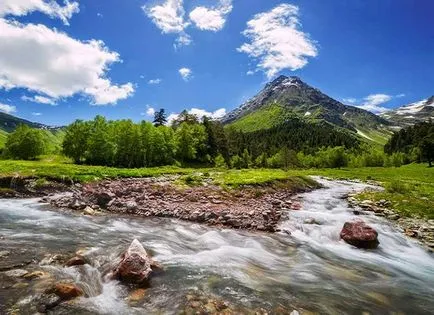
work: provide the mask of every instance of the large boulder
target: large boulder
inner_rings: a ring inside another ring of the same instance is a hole
[[[379,244],[377,231],[371,227],[367,225],[362,221],[357,221],[355,222],[346,222],[343,227],[342,232],[341,230],[340,236],[345,242],[359,248],[372,249],[377,248]]]
[[[134,239],[127,251],[122,255],[120,263],[116,267],[113,272],[113,277],[118,279],[124,282],[136,284],[145,284],[148,280],[152,272],[152,268],[153,262],[140,242],[136,239]]]

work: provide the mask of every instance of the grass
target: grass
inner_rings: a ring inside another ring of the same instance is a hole
[[[75,164],[58,162],[59,158],[50,159],[46,158],[36,161],[26,161],[0,160],[0,176],[14,176],[33,177],[53,179],[65,181],[87,182],[111,178],[134,177],[149,177],[158,176],[166,174],[186,174],[193,173],[194,169],[183,168],[168,166],[164,167],[129,169],[98,166],[76,165]]]
[[[74,165],[67,159],[60,157],[50,157],[46,156],[37,161],[22,161],[0,160],[0,176],[19,176],[85,182],[114,178],[131,177],[150,177],[168,174],[181,174],[180,183],[190,186],[198,185],[205,179],[210,179],[216,184],[230,188],[236,188],[247,185],[265,185],[283,181],[291,187],[298,188],[312,187],[315,183],[307,176],[316,175],[339,179],[347,179],[374,180],[381,183],[386,189],[381,192],[364,192],[357,198],[378,201],[382,199],[391,200],[393,208],[403,216],[416,216],[434,219],[434,168],[429,168],[423,164],[414,164],[403,166],[399,168],[366,168],[319,169],[301,170],[294,169],[286,171],[277,169],[259,169],[235,170],[200,168],[181,168],[172,166],[148,168],[129,169],[96,166]]]
[[[230,128],[233,128],[238,131],[247,132],[253,132],[258,130],[267,129],[271,128],[278,124],[283,122],[285,113],[282,107],[277,104],[270,104],[239,119],[233,123],[229,124]]]
[[[434,219],[434,168],[429,168],[424,164],[411,164],[396,168],[392,167],[386,168],[365,168],[343,169],[332,169],[307,171],[313,174],[336,178],[342,178],[368,180],[374,180],[380,182],[385,189],[383,192],[365,192],[357,196],[360,199],[368,199],[378,201],[383,199],[391,201],[393,209],[403,216],[422,217],[429,219]]]

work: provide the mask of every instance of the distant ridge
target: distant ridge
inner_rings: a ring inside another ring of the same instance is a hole
[[[395,124],[402,127],[415,124],[416,123],[426,121],[430,119],[434,120],[434,95],[423,100],[405,105],[393,110],[380,114],[382,118],[386,119]]]

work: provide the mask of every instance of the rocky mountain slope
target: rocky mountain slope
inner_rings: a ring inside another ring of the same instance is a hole
[[[262,128],[269,128],[277,125],[295,116],[311,122],[318,121],[325,121],[339,128],[344,128],[358,134],[363,137],[376,142],[383,142],[389,135],[388,127],[391,125],[389,121],[370,112],[356,107],[345,105],[321,92],[320,90],[310,86],[297,77],[280,76],[267,84],[261,92],[251,99],[226,115],[222,120],[223,124],[231,125],[240,130],[247,132],[256,130]]]
[[[430,119],[434,120],[434,95],[426,99],[400,107],[391,111],[380,114],[382,118],[386,119],[392,123],[399,126],[405,126],[412,125],[419,122],[426,121]]]
[[[17,127],[22,124],[27,125],[32,128],[43,129],[54,129],[46,125],[29,121],[15,116],[0,112],[0,130],[2,130],[6,132],[10,132],[16,129],[16,127]]]

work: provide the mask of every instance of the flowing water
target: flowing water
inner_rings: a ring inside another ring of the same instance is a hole
[[[361,184],[320,180],[327,188],[301,194],[302,210],[289,212],[287,220],[283,220],[281,228],[292,233],[267,234],[216,228],[170,219],[147,219],[116,216],[102,217],[86,217],[72,213],[55,211],[35,200],[0,200],[0,251],[6,250],[10,252],[9,256],[0,259],[0,263],[31,262],[24,269],[43,270],[56,279],[74,280],[88,295],[73,302],[86,314],[141,314],[146,313],[175,314],[180,312],[186,293],[196,290],[218,297],[230,303],[253,309],[260,308],[272,310],[281,305],[288,309],[307,310],[324,314],[361,314],[365,312],[372,314],[428,314],[434,312],[434,256],[403,236],[392,224],[381,218],[370,215],[361,217],[379,232],[380,247],[375,250],[363,250],[352,247],[339,239],[339,233],[345,221],[357,219],[342,196],[347,193],[367,187]],[[127,298],[130,289],[114,281],[104,281],[102,274],[107,267],[130,243],[134,238],[138,239],[166,269],[162,275],[154,278],[142,302],[131,304]],[[12,286],[0,272],[0,314],[12,308],[26,309],[38,292],[38,280],[31,281],[29,286]],[[92,261],[92,266],[64,267],[40,263],[45,254],[70,253],[83,249]],[[62,313],[54,308],[53,314]]]

